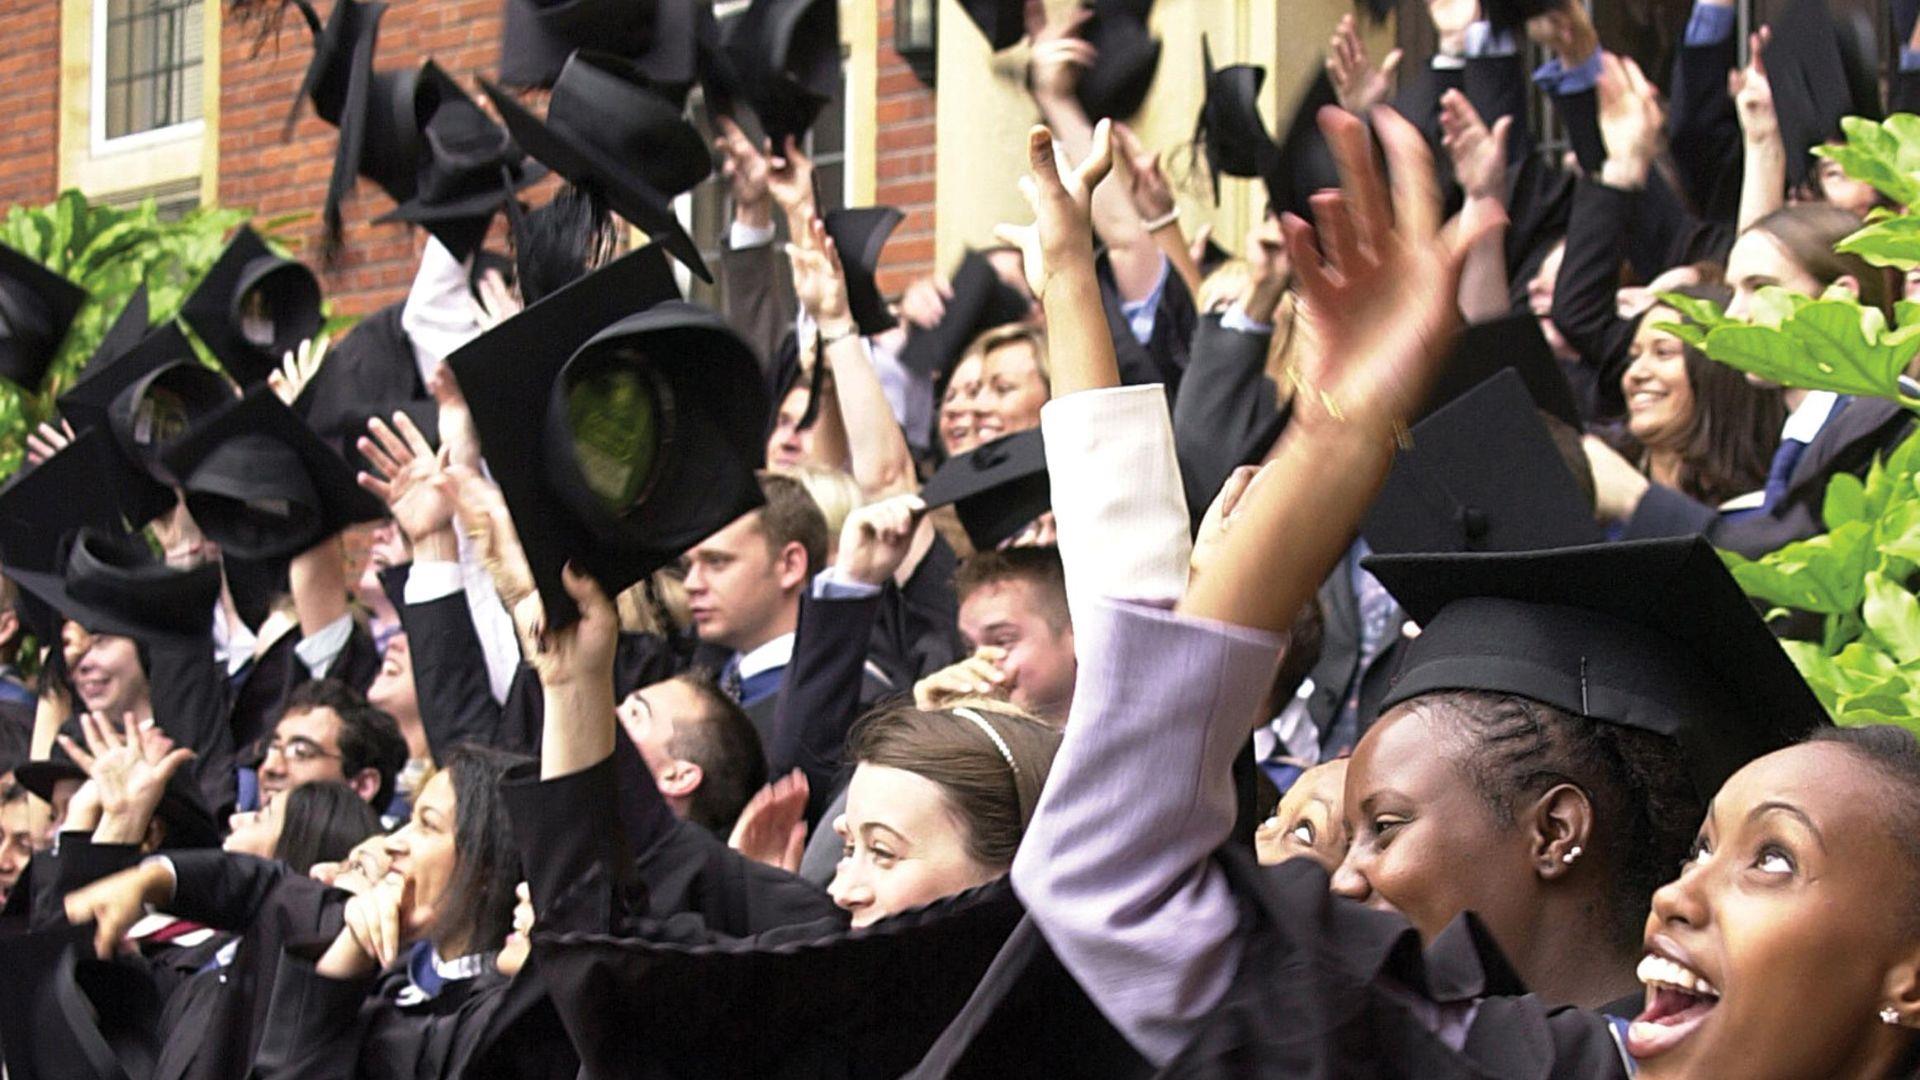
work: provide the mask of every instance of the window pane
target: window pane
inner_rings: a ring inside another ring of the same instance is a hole
[[[105,30],[106,68],[94,77],[104,79],[105,99],[103,126],[108,139],[179,124],[201,117],[204,0],[109,0]]]

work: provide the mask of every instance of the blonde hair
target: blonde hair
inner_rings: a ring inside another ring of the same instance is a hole
[[[856,480],[844,470],[809,464],[771,467],[768,472],[789,478],[800,485],[815,502],[826,522],[828,547],[836,550],[839,536],[847,518],[865,503],[864,495]]]
[[[619,593],[614,600],[622,631],[670,636],[676,631],[684,631],[690,624],[690,606],[681,576],[676,569],[664,568]]]
[[[977,355],[983,362],[990,353],[1011,344],[1025,342],[1032,347],[1039,375],[1051,393],[1051,370],[1047,338],[1043,329],[1023,323],[1002,325],[986,331],[977,337],[962,356],[962,360]]]

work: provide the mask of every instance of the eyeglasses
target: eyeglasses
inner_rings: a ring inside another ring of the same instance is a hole
[[[323,759],[342,759],[342,754],[328,752],[312,741],[304,738],[297,737],[283,742],[277,739],[267,744],[262,758],[262,762],[276,753],[280,753],[288,764],[302,764]]]

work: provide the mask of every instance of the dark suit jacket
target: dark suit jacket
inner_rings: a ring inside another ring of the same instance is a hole
[[[1639,201],[1637,194],[1583,178],[1577,182],[1564,257],[1554,291],[1551,318],[1569,344],[1580,354],[1579,378],[1570,378],[1588,421],[1619,415],[1624,406],[1620,380],[1631,361],[1629,350],[1639,322],[1618,317],[1616,295],[1628,243],[1627,238]]]
[[[772,380],[773,365],[783,339],[792,330],[797,310],[791,276],[777,238],[771,244],[743,250],[723,248],[720,261],[721,310],[728,322],[753,348],[762,365],[763,376]]]
[[[1276,404],[1276,386],[1264,371],[1272,334],[1257,334],[1222,328],[1220,316],[1202,317],[1195,330],[1185,392],[1172,402],[1171,415],[1176,451],[1191,517],[1197,524],[1235,467],[1260,461],[1284,427],[1285,416]]]
[[[1825,531],[1821,515],[1828,480],[1840,472],[1863,476],[1877,455],[1883,455],[1911,433],[1915,422],[1909,413],[1891,400],[1856,397],[1824,426],[1795,465],[1785,497],[1771,511],[1735,518],[1724,517],[1718,510],[1658,484],[1652,485],[1625,526],[1623,540],[1701,533],[1715,545],[1753,559],[1798,540],[1808,539]]]
[[[1323,751],[1328,753],[1349,748],[1326,745],[1325,741],[1335,723],[1342,706],[1355,688],[1359,688],[1356,740],[1378,715],[1378,704],[1384,694],[1388,678],[1397,660],[1398,638],[1369,663],[1362,665],[1358,603],[1350,572],[1350,560],[1343,558],[1319,589],[1323,625],[1320,657],[1310,673],[1315,686],[1308,700],[1308,713],[1323,739]]]

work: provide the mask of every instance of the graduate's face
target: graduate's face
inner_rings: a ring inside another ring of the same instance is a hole
[[[704,706],[698,691],[682,679],[672,678],[634,690],[617,706],[617,714],[623,729],[636,746],[644,763],[664,794],[671,799],[689,796],[698,783],[698,775],[690,775],[696,767],[675,757],[672,752],[677,717],[698,717]]]
[[[1332,883],[1335,892],[1384,910],[1398,910],[1428,942],[1464,910],[1477,912],[1504,947],[1516,944],[1501,932],[1521,924],[1533,878],[1522,829],[1502,826],[1470,781],[1464,767],[1466,740],[1446,718],[1420,706],[1417,700],[1391,709],[1361,739],[1349,764],[1344,795],[1345,818],[1352,837],[1349,850]]]
[[[419,714],[417,691],[411,658],[409,637],[404,633],[398,633],[391,638],[383,655],[381,666],[367,691],[368,702],[399,720],[417,718]]]
[[[343,769],[339,740],[342,720],[332,709],[322,706],[286,712],[277,724],[257,773],[263,799],[280,794],[302,784],[330,780],[348,781]]]
[[[749,650],[779,635],[774,631],[794,602],[789,590],[796,590],[806,574],[804,553],[799,558],[797,571],[789,554],[774,551],[756,511],[740,518],[688,551],[685,584],[692,620],[701,640],[737,650]]]
[[[1878,193],[1870,184],[1850,177],[1839,163],[1823,157],[1816,162],[1815,171],[1819,190],[1825,202],[1863,218],[1878,204]]]
[[[977,428],[980,441],[984,442],[1040,426],[1040,410],[1048,401],[1049,393],[1033,343],[1023,339],[1016,339],[992,350],[985,358]]]
[[[226,852],[247,854],[266,859],[272,858],[282,831],[287,795],[281,794],[267,798],[260,810],[237,812],[229,817],[229,834],[221,846]]]
[[[1052,620],[1057,617],[1042,600],[1039,588],[1027,580],[1009,579],[981,586],[968,593],[959,610],[959,629],[973,648],[994,647],[1005,651],[997,666],[1008,678],[1002,688],[1013,703],[1044,719],[1063,721],[1071,701],[1077,675],[1072,626],[1055,627]]]
[[[1677,337],[1656,327],[1662,323],[1680,321],[1674,309],[1657,306],[1649,310],[1640,323],[1630,347],[1631,362],[1620,383],[1627,407],[1629,431],[1647,448],[1679,450],[1692,422],[1695,400],[1687,370],[1684,345]]]
[[[943,447],[949,457],[970,451],[981,443],[977,427],[979,418],[978,409],[984,365],[979,354],[968,354],[955,368],[947,385],[939,416],[939,429]]]
[[[33,851],[33,836],[31,820],[30,800],[23,797],[0,803],[0,904],[4,904],[8,895],[13,891],[31,859]]]
[[[150,712],[147,677],[141,667],[137,649],[132,639],[115,635],[96,634],[73,671],[75,690],[89,711],[102,714],[117,724],[125,712],[131,711],[143,717]]]
[[[1642,981],[1650,981],[1647,1010],[1630,1027],[1626,1045],[1649,1080],[1706,1076],[1775,1077],[1884,1075],[1920,1017],[1915,971],[1920,971],[1920,942],[1912,932],[1910,858],[1898,840],[1890,809],[1901,795],[1852,749],[1816,742],[1776,752],[1748,764],[1721,787],[1696,842],[1696,853],[1675,880],[1655,894],[1646,929],[1646,952],[1661,959],[1641,962]],[[1902,1028],[1883,1023],[1876,1014],[1887,1005],[1897,1009]]]
[[[766,459],[769,467],[789,467],[804,464],[810,460],[813,448],[814,429],[811,425],[803,429],[799,426],[806,414],[809,398],[808,387],[803,383],[790,390],[781,401],[774,429],[769,436],[766,448]]]
[[[386,838],[384,847],[389,859],[388,874],[401,876],[411,881],[416,912],[423,922],[430,920],[445,892],[456,866],[457,804],[450,771],[442,769],[424,786],[414,803],[411,817],[405,825]]]
[[[1819,282],[1797,262],[1771,233],[1751,227],[1737,239],[1728,256],[1726,279],[1735,291],[1726,313],[1730,318],[1745,319],[1751,312],[1755,296],[1761,288],[1774,286],[1807,296],[1816,296],[1822,291]]]
[[[836,904],[850,913],[852,926],[860,927],[994,879],[1001,873],[977,861],[968,852],[965,826],[938,784],[910,771],[861,762],[849,783],[845,813],[832,824],[843,843],[843,854],[828,890]]]
[[[1257,828],[1255,840],[1260,863],[1270,866],[1298,856],[1310,857],[1331,872],[1337,870],[1347,854],[1348,840],[1343,811],[1344,788],[1348,767],[1347,758],[1317,765],[1301,775],[1281,800],[1272,817]]]

